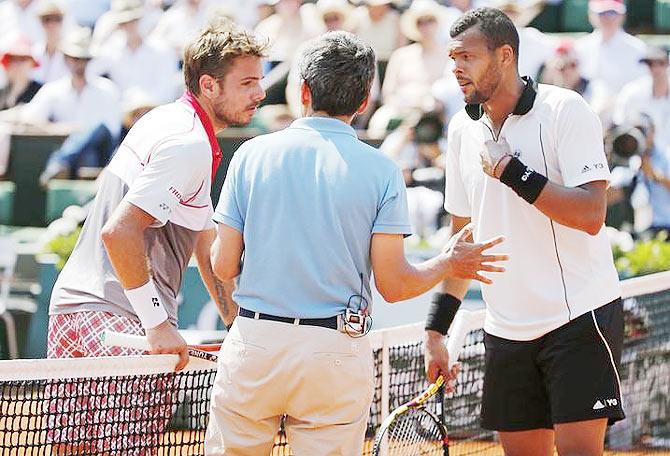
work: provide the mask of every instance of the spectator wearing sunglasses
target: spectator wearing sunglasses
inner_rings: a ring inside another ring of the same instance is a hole
[[[576,41],[575,47],[579,60],[580,66],[586,78],[593,81],[601,80],[609,93],[612,96],[622,89],[625,84],[645,74],[644,69],[640,62],[645,53],[646,47],[643,41],[625,32],[622,28],[626,18],[626,6],[623,0],[589,0],[589,19],[594,28],[592,33]],[[609,105],[601,108],[608,109]]]

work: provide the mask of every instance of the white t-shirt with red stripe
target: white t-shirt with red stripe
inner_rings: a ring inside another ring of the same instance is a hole
[[[192,97],[186,95],[182,100],[156,108],[141,118],[130,131],[103,173],[100,187],[75,249],[58,278],[51,295],[50,314],[59,314],[83,311],[102,311],[137,318],[114,271],[100,236],[102,228],[120,203],[125,201],[141,209],[156,219],[154,225],[145,231],[145,242],[152,275],[171,321],[177,323],[177,299],[184,271],[192,255],[199,233],[215,226],[211,219],[213,212],[210,194],[213,171],[217,168],[221,154],[211,123],[202,109]]]

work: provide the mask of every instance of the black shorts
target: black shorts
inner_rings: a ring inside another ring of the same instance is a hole
[[[550,429],[556,424],[588,420],[607,417],[610,425],[624,418],[618,372],[622,352],[624,325],[622,300],[618,299],[581,316],[535,340],[529,341],[513,341],[485,334],[485,370],[482,411],[482,427],[492,430],[511,432],[546,428]]]

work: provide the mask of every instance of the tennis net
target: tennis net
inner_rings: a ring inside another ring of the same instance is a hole
[[[90,455],[114,454],[125,455],[195,455],[204,453],[204,437],[208,419],[207,413],[216,364],[193,357],[185,372],[171,373],[175,358],[169,355],[114,358],[0,361],[0,455],[40,455],[59,454]],[[606,446],[616,454],[670,454],[670,271],[623,282],[626,334],[621,374],[622,390],[628,419],[609,429]],[[410,399],[426,387],[423,362],[423,325],[417,324],[371,332],[375,363],[375,394],[371,409],[364,454],[371,454],[371,442],[378,427],[391,410]],[[462,367],[456,392],[450,396],[437,398],[428,404],[429,408],[443,418],[449,430],[452,455],[503,455],[493,433],[479,428],[479,420],[484,368],[483,330],[479,329],[468,334],[460,359]],[[292,455],[285,433],[280,428],[272,454],[285,456]]]

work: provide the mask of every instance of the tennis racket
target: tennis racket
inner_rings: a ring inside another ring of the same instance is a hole
[[[383,422],[377,433],[373,447],[373,456],[414,456],[418,455],[433,456],[449,456],[449,441],[446,427],[436,415],[425,407],[426,403],[432,398],[439,393],[444,385],[444,379],[441,375],[434,383],[428,386],[426,390],[408,402],[393,410]],[[466,335],[471,331],[481,327],[483,323],[483,313],[464,310],[460,310],[455,317],[448,339],[447,346],[450,362],[450,369],[456,361],[464,344]]]
[[[151,349],[145,336],[135,335],[110,331],[104,331],[101,336],[103,345],[108,346],[112,346],[128,348],[147,351]],[[216,363],[219,360],[217,354],[221,347],[221,344],[199,344],[195,345],[188,345],[189,356]]]

